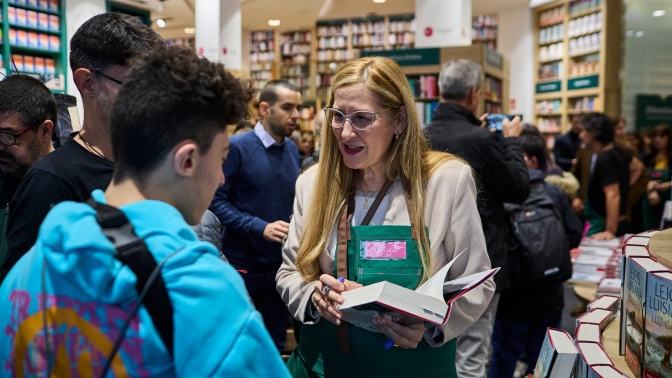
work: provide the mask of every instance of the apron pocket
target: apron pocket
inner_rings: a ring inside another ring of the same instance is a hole
[[[410,288],[415,288],[420,281],[422,274],[422,269],[412,268],[375,268],[359,267],[357,281],[358,282],[365,286],[368,285],[383,281],[393,282],[400,286]]]

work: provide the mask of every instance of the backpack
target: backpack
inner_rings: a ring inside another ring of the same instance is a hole
[[[504,204],[505,210],[509,218],[511,228],[510,253],[512,257],[512,268],[514,285],[549,285],[563,282],[572,277],[571,257],[569,251],[569,242],[567,238],[562,218],[553,201],[544,190],[544,180],[531,183],[529,197],[521,204]]]

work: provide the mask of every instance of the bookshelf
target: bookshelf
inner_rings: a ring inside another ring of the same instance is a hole
[[[612,116],[620,116],[620,89],[618,75],[618,64],[612,63],[620,61],[620,29],[621,5],[619,0],[557,0],[534,9],[534,27],[537,40],[535,47],[535,123],[542,132],[553,134],[567,132],[573,115],[594,111],[600,111]]]
[[[416,27],[415,16],[412,14],[408,15],[393,15],[388,17],[387,30],[387,49],[397,50],[398,49],[409,49],[414,47],[414,40]]]
[[[255,88],[260,89],[268,82],[277,78],[276,69],[276,50],[275,31],[271,30],[262,30],[260,31],[252,31],[250,34],[250,54],[249,58],[250,68],[250,77]]]
[[[357,19],[350,20],[352,33],[351,35],[353,51],[352,57],[357,59],[361,50],[370,51],[381,51],[385,49],[386,41],[386,23],[384,17],[373,17],[375,18]]]
[[[66,22],[63,10],[64,6],[63,0],[2,0],[2,13],[5,17],[2,21],[2,53],[0,57],[0,65],[4,74],[15,72],[21,72],[38,78],[55,93],[66,93],[66,85],[65,74],[67,70]]]
[[[480,15],[473,17],[472,32],[472,42],[484,42],[487,46],[493,50],[497,50],[498,22],[497,15]]]
[[[280,68],[280,77],[287,80],[291,83],[299,88],[303,97],[311,97],[314,92],[310,82],[312,41],[312,31],[308,30],[300,30],[302,31],[287,32],[281,33],[280,38],[281,39],[280,48],[281,61]]]
[[[319,21],[316,26],[317,44],[316,87],[316,96],[319,98],[326,98],[327,91],[332,82],[334,73],[347,62],[352,58],[352,42],[349,37],[350,33],[350,25],[348,20]]]

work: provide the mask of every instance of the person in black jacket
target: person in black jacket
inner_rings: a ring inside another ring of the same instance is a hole
[[[583,129],[582,125],[579,122],[579,115],[573,115],[572,118],[571,128],[566,134],[558,135],[555,140],[554,150],[553,148],[556,164],[559,166],[565,171],[570,171],[575,160],[579,148],[581,144],[581,140],[579,135]]]
[[[531,374],[538,358],[548,327],[561,328],[561,314],[564,306],[563,287],[562,282],[532,287],[523,279],[518,281],[514,280],[513,287],[501,293],[492,339],[493,355],[487,378],[509,378],[513,376],[517,361],[521,360],[527,364],[527,371],[524,375]],[[547,159],[548,153],[543,139],[534,135],[523,135],[520,139],[529,171],[532,192],[540,185],[547,196],[551,199],[558,214],[562,219],[562,223],[568,243],[566,244],[570,249],[578,246],[582,237],[583,225],[571,206],[568,196],[556,185],[544,182],[547,172],[548,163]],[[569,249],[565,253],[569,255]]]
[[[488,308],[478,321],[457,339],[456,367],[459,378],[485,376],[485,367],[500,291],[511,286],[507,237],[508,232],[507,219],[503,206],[503,202],[522,203],[529,196],[529,177],[518,138],[522,127],[518,117],[511,122],[505,121],[503,129],[504,139],[500,142],[495,134],[480,126],[482,122],[475,114],[481,99],[482,68],[479,64],[466,60],[456,60],[445,64],[439,76],[439,87],[442,102],[437,106],[432,121],[427,127],[427,137],[433,149],[453,153],[465,159],[473,168],[482,191],[478,197],[478,207],[492,267],[502,267],[495,277],[497,291]]]

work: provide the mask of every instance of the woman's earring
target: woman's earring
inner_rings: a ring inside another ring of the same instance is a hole
[[[399,138],[399,134],[396,134],[395,132],[395,140],[396,142]]]

